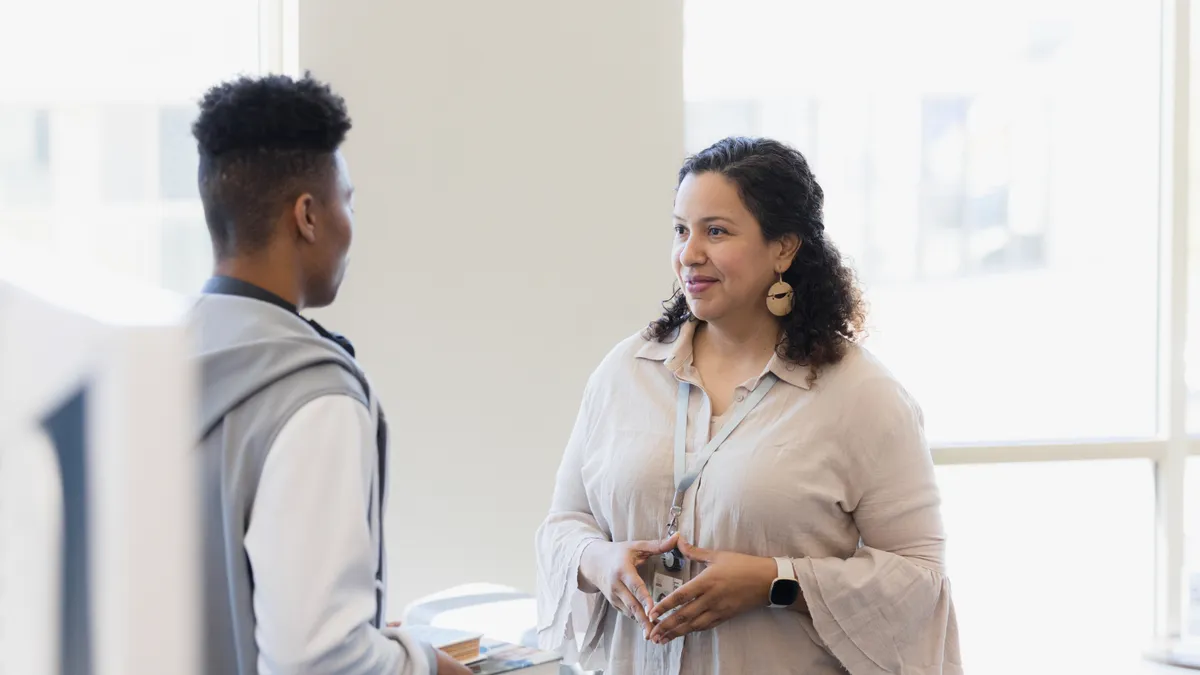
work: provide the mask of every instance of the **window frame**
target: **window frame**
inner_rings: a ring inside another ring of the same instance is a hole
[[[1156,506],[1155,595],[1154,633],[1156,645],[1172,645],[1182,638],[1185,536],[1185,475],[1188,456],[1200,456],[1200,438],[1189,436],[1187,428],[1188,389],[1185,365],[1187,342],[1190,207],[1189,176],[1192,155],[1190,141],[1191,54],[1192,24],[1191,0],[1161,0],[1161,40],[1159,176],[1160,196],[1158,215],[1159,277],[1157,291],[1157,429],[1154,438],[1104,441],[970,445],[966,444],[939,444],[931,447],[935,465],[967,465],[1036,462],[1086,461],[1104,459],[1148,459],[1154,462]]]
[[[1155,503],[1154,639],[1156,648],[1179,641],[1183,634],[1185,538],[1185,474],[1188,457],[1200,456],[1200,437],[1189,436],[1187,414],[1189,393],[1185,370],[1188,338],[1188,287],[1191,274],[1189,255],[1191,133],[1191,80],[1192,0],[1160,0],[1159,107],[1157,235],[1158,274],[1156,282],[1155,431],[1150,437],[1045,442],[931,443],[935,466],[1146,459],[1153,463]]]

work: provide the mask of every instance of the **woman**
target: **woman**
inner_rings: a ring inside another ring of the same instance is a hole
[[[854,276],[824,233],[821,190],[801,153],[775,141],[731,137],[690,158],[680,170],[674,210],[672,263],[680,288],[648,330],[619,344],[593,373],[561,464],[550,513],[537,533],[541,645],[575,656],[575,632],[584,633],[580,663],[613,675],[628,673],[805,673],[961,673],[954,613],[946,576],[939,496],[918,406],[882,365],[860,346],[865,312]],[[575,600],[587,598],[587,615]]]

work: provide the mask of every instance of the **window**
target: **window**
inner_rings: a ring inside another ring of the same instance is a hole
[[[1186,635],[1200,636],[1200,457],[1189,457],[1187,461],[1185,488],[1185,517],[1186,545],[1184,550],[1185,562],[1185,573],[1182,581],[1184,598],[1183,611],[1183,630]]]
[[[158,161],[159,171],[158,198],[165,200],[192,200],[196,198],[197,188],[197,169],[199,158],[195,142],[191,134],[191,126],[196,117],[197,111],[193,105],[181,105],[158,108],[154,127],[157,132]]]
[[[1157,5],[1136,0],[1084,5],[1074,1],[945,3],[928,0],[872,4],[869,22],[853,4],[804,0],[690,0],[685,6],[685,88],[688,151],[696,151],[725,135],[771,135],[805,152],[825,190],[827,230],[861,275],[871,306],[869,343],[924,404],[930,438],[940,443],[988,443],[1059,439],[1149,437],[1155,433],[1159,103],[1160,13]],[[1121,35],[1121,50],[1112,50],[1112,35]]]
[[[1200,136],[1196,78],[1200,73],[1200,32],[1175,19],[1185,2],[933,0],[854,4],[801,0],[687,0],[685,7],[684,83],[687,150],[694,152],[728,135],[769,135],[803,151],[825,190],[827,232],[858,271],[870,304],[870,347],[921,401],[939,470],[964,652],[980,672],[1047,672],[1140,673],[1139,655],[1154,642],[1200,637],[1200,468],[1195,456],[1183,482],[1178,461],[1200,449],[1181,429],[1200,433],[1200,237],[1193,227],[1187,249],[1176,245],[1199,216],[1200,170],[1175,171]],[[1175,114],[1189,100],[1191,120]]]
[[[242,0],[188,0],[166,3],[149,0],[115,0],[103,3],[72,3],[68,10],[54,2],[6,3],[0,11],[0,61],[22,66],[0,70],[0,241],[8,240],[73,257],[177,291],[194,292],[209,272],[211,254],[195,183],[196,151],[189,132],[199,98],[208,87],[230,77],[260,72],[259,3]],[[58,13],[69,10],[74,19],[64,23]]]
[[[22,106],[12,105],[0,111],[0,207],[12,209],[45,206],[49,204],[51,197],[49,177],[49,111],[26,105]]]
[[[1092,675],[1124,675],[1137,672],[1142,651],[1151,641],[1153,598],[1154,490],[1152,464],[1146,460],[1099,461],[938,467],[948,541],[948,557],[966,667],[973,675],[1088,673]]]
[[[102,106],[95,111],[98,124],[97,135],[101,145],[98,160],[102,202],[133,204],[149,202],[152,197],[154,163],[152,159],[154,140],[150,131],[155,123],[153,106],[130,104]]]

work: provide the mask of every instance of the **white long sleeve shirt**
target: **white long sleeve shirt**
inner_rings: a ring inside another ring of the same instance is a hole
[[[372,652],[362,673],[421,675],[436,673],[432,650],[393,631],[381,631],[370,625],[376,613],[377,550],[371,543],[368,521],[377,464],[377,448],[368,408],[348,396],[334,395],[315,399],[298,410],[283,426],[267,454],[244,542],[254,577],[253,601],[260,675],[307,672],[330,672],[325,657],[350,647],[349,653]]]
[[[576,581],[582,551],[593,541],[653,540],[662,537],[674,493],[673,460],[676,396],[680,380],[692,383],[688,412],[687,463],[714,432],[712,406],[692,361],[693,323],[687,323],[674,343],[662,344],[634,336],[616,347],[593,374],[560,466],[551,509],[537,536],[540,643],[546,648],[562,648],[589,669],[645,675],[727,675],[735,673],[962,675],[957,628],[944,559],[945,546],[937,485],[918,406],[877,360],[853,345],[843,360],[810,385],[807,367],[773,356],[763,373],[738,387],[737,396],[746,396],[769,371],[780,380],[719,449],[685,497],[678,525],[684,539],[701,547],[765,557],[792,557],[809,614],[764,607],[662,646],[646,641],[636,621],[613,610],[601,594],[582,594]],[[575,655],[575,634],[586,631],[581,651]],[[582,596],[590,607],[586,614],[576,608]],[[703,568],[692,563],[689,577]]]

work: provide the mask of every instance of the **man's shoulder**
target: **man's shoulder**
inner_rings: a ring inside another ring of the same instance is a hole
[[[365,400],[353,392],[347,391],[330,391],[307,398],[298,404],[283,422],[284,427],[296,424],[311,424],[320,426],[353,427],[371,427],[370,410]]]
[[[338,409],[345,408],[352,410],[358,408],[369,409],[368,392],[359,377],[339,361],[330,361],[311,366],[294,372],[273,383],[262,392],[262,396],[278,396],[283,407],[289,409],[293,412],[313,402],[320,402],[324,406],[335,402]]]

